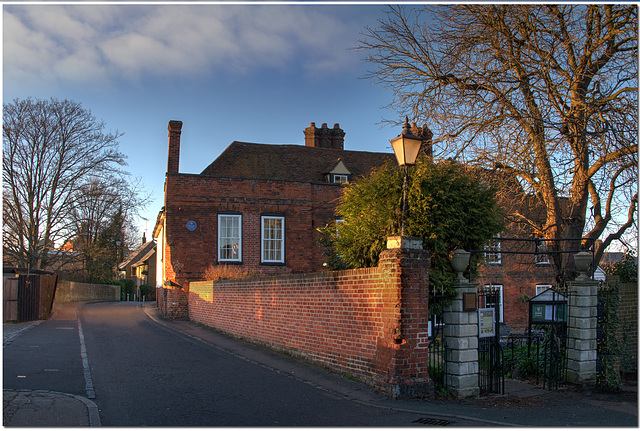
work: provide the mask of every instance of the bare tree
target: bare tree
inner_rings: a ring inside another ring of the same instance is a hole
[[[146,204],[147,198],[143,197],[138,183],[132,183],[126,178],[112,176],[105,178],[91,178],[76,191],[74,198],[74,207],[70,215],[73,249],[78,253],[76,257],[81,260],[83,272],[83,279],[91,281],[103,280],[113,277],[113,267],[122,260],[126,250],[137,248],[140,244],[140,239],[132,225],[133,216],[138,213],[138,209]]]
[[[411,7],[391,7],[377,29],[367,28],[359,48],[367,52],[367,60],[378,66],[366,76],[395,92],[390,106],[403,116],[409,112],[418,120],[427,122],[434,132],[442,155],[517,176],[527,194],[528,206],[535,199],[543,214],[538,218],[524,211],[512,211],[509,219],[527,227],[531,234],[549,241],[546,247],[551,251],[578,249],[597,239],[596,265],[607,247],[634,225],[637,201],[638,119],[637,6],[633,5],[458,5]],[[572,269],[569,255],[553,254],[553,266],[559,280]],[[577,241],[551,241],[570,238],[582,238]]]
[[[72,215],[77,208],[79,191],[85,186],[91,177],[106,180],[122,173],[118,168],[125,164],[125,156],[118,151],[118,139],[122,134],[104,131],[105,125],[94,118],[89,111],[75,101],[53,99],[49,100],[16,100],[3,106],[3,252],[7,259],[20,266],[43,270],[59,255],[48,253],[54,245],[74,236]]]

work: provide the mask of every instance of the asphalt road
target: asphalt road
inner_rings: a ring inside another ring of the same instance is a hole
[[[53,391],[91,399],[98,407],[102,426],[325,426],[382,426],[386,427],[429,426],[469,427],[510,425],[530,427],[551,426],[592,427],[638,426],[637,388],[631,387],[618,393],[607,394],[568,388],[562,391],[543,391],[521,382],[509,381],[511,392],[505,396],[496,395],[466,400],[390,400],[362,384],[265,349],[231,338],[189,322],[162,319],[152,304],[143,309],[140,303],[108,303],[64,304],[58,308],[54,319],[39,322],[16,338],[12,337],[13,328],[4,327],[8,341],[3,344],[3,385],[5,390],[32,390]]]
[[[75,315],[59,320],[48,320],[39,325],[38,330],[30,330],[10,345],[3,349],[3,388],[39,390],[50,390],[81,395],[85,396],[85,382],[81,358],[78,330]]]
[[[47,389],[90,397],[99,406],[102,426],[403,426],[423,426],[412,422],[421,417],[414,413],[406,413],[355,403],[241,358],[207,343],[203,343],[166,328],[150,319],[138,303],[89,303],[79,310],[79,326],[72,320],[49,320],[23,335],[4,350],[4,386],[19,389]],[[90,367],[88,376],[82,362],[82,338],[86,347],[85,359]]]

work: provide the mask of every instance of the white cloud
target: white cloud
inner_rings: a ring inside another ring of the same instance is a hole
[[[238,73],[251,73],[265,67],[286,70],[336,72],[353,67],[358,60],[347,48],[356,43],[357,33],[363,29],[341,21],[340,10],[326,7],[259,5],[87,5],[65,6],[39,5],[5,5],[4,18],[4,71],[6,84],[25,85],[30,81],[65,84],[108,84],[123,79],[134,81],[157,76],[210,76],[222,70]]]

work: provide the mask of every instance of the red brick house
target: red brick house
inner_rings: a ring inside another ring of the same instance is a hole
[[[334,220],[334,206],[341,193],[341,184],[366,173],[389,160],[395,160],[394,154],[344,150],[344,132],[336,123],[332,129],[323,124],[318,129],[313,122],[304,130],[305,145],[270,145],[234,142],[200,174],[179,173],[180,138],[182,122],[173,120],[169,124],[169,146],[164,207],[160,213],[153,233],[158,245],[157,286],[169,284],[187,290],[189,282],[202,280],[207,266],[221,264],[242,265],[243,269],[268,274],[317,271],[323,269],[322,249],[317,243],[317,229]]]
[[[313,122],[304,131],[305,145],[274,145],[234,142],[214,161],[199,174],[179,173],[180,140],[182,121],[169,121],[169,145],[164,207],[160,213],[153,234],[158,244],[156,286],[172,286],[176,301],[184,301],[191,281],[202,281],[207,267],[220,264],[241,265],[243,269],[268,274],[321,271],[325,260],[317,240],[317,229],[335,219],[334,209],[341,194],[341,185],[389,161],[395,162],[395,154],[344,150],[344,132],[336,123],[332,129],[323,124],[318,129]],[[527,307],[524,299],[532,297],[551,284],[553,277],[550,267],[532,255],[509,255],[501,253],[502,244],[497,242],[489,245],[486,256],[486,264],[482,265],[479,283],[496,285],[500,295],[492,297],[502,311],[501,321],[516,328],[527,324]],[[414,131],[429,140],[431,134],[427,127]],[[423,150],[429,158],[431,152],[428,143]],[[507,187],[514,191],[519,185],[515,183]],[[504,232],[505,238],[515,234]]]

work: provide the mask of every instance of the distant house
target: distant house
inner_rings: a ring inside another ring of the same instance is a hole
[[[148,285],[155,288],[156,282],[156,244],[153,240],[147,242],[143,235],[143,241],[141,245],[133,251],[119,264],[117,268],[121,278],[129,279],[133,280],[136,290],[142,285]]]

